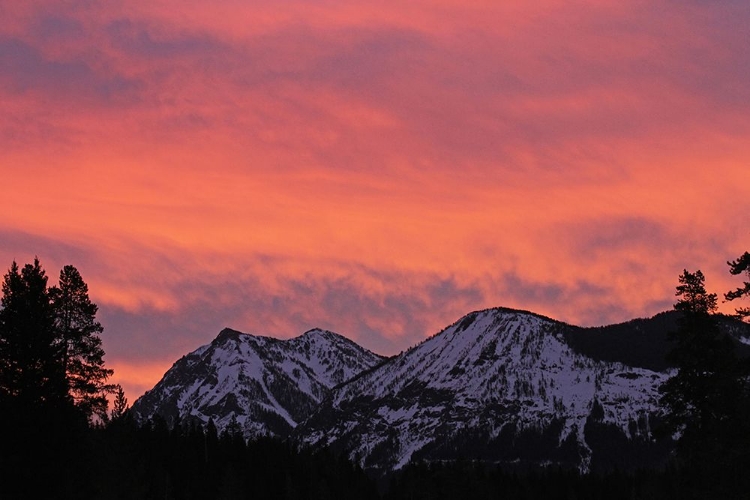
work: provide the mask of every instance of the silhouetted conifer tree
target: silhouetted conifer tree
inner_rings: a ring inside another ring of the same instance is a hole
[[[69,392],[77,407],[90,419],[94,414],[106,419],[107,402],[106,395],[114,387],[105,383],[114,371],[104,368],[102,341],[100,335],[104,329],[95,318],[98,308],[89,298],[87,285],[83,280],[78,270],[73,266],[67,265],[60,272],[59,285],[50,289],[50,295],[55,317],[56,337],[55,342],[59,349],[61,360],[67,379]]]
[[[661,401],[666,410],[665,424],[668,429],[678,435],[678,456],[680,464],[703,482],[695,484],[696,488],[715,489],[708,482],[722,477],[727,485],[725,474],[733,468],[737,453],[733,452],[739,441],[746,441],[741,434],[745,425],[742,420],[740,403],[743,397],[742,369],[734,351],[734,344],[728,336],[720,332],[714,316],[717,305],[716,294],[706,293],[702,271],[691,273],[685,270],[680,277],[676,293],[679,299],[674,308],[682,313],[677,330],[671,336],[675,344],[668,357],[679,370],[661,386]]]
[[[85,496],[90,477],[80,473],[88,464],[86,433],[87,426],[81,412],[77,410],[69,393],[56,319],[45,272],[36,258],[34,263],[25,265],[21,270],[14,261],[3,281],[0,315],[0,440],[4,444],[0,455],[0,480],[4,493],[13,498],[14,490],[27,498],[57,497],[70,498]]]
[[[111,420],[113,421],[123,419],[129,407],[127,398],[125,397],[125,393],[121,385],[117,384],[114,387],[115,398],[113,402],[113,409],[111,415]]]
[[[64,370],[60,362],[60,348],[56,341],[57,335],[54,312],[47,287],[47,275],[36,258],[33,265],[28,264],[21,270],[14,261],[4,279],[2,287],[3,294],[0,312],[0,397],[5,404],[20,405],[29,410],[43,407],[58,406],[67,399],[67,389]]]
[[[726,300],[730,301],[745,297],[750,297],[750,253],[746,252],[735,261],[726,262],[730,267],[730,273],[733,275],[745,274],[748,280],[744,282],[744,286],[736,289],[725,294]],[[736,309],[737,317],[744,320],[750,318],[750,307],[741,307]]]

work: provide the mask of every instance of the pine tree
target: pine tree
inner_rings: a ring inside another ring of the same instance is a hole
[[[713,315],[718,307],[716,294],[706,293],[702,271],[691,273],[686,270],[680,275],[676,295],[680,298],[673,308],[682,313],[677,331],[672,333],[671,337],[675,344],[667,358],[678,368],[678,372],[661,386],[661,402],[666,411],[665,422],[668,429],[678,435],[678,455],[682,464],[690,470],[717,471],[732,454],[728,453],[736,441],[739,412],[738,404],[742,395],[742,380],[739,362],[734,353],[734,345],[727,335],[721,334]]]
[[[0,312],[0,397],[10,404],[17,404],[25,407],[59,405],[67,399],[65,373],[59,362],[60,349],[56,342],[55,318],[47,287],[47,277],[37,258],[33,264],[26,264],[22,270],[14,261],[4,279],[2,287],[3,294]]]
[[[78,408],[90,419],[94,414],[106,419],[107,403],[106,395],[115,388],[105,382],[114,372],[104,367],[102,341],[100,335],[104,329],[95,318],[98,309],[97,305],[91,302],[88,293],[88,287],[75,267],[67,264],[60,272],[59,285],[50,290],[51,301],[55,315],[56,339],[67,380],[69,393]]]
[[[744,297],[750,297],[750,253],[746,252],[735,261],[726,262],[730,267],[730,273],[733,275],[745,274],[748,279],[749,280],[744,282],[744,286],[736,289],[725,294],[725,300],[730,301]],[[736,314],[738,318],[745,320],[750,319],[750,307],[736,308]]]
[[[0,481],[4,494],[11,498],[37,498],[68,497],[74,489],[81,496],[86,487],[84,476],[76,475],[73,471],[84,466],[85,454],[81,451],[85,421],[75,407],[69,394],[57,336],[54,311],[51,304],[46,275],[36,258],[33,264],[28,264],[21,269],[14,262],[3,280],[0,316],[0,418]]]
[[[126,414],[129,408],[128,401],[125,396],[125,392],[120,384],[116,384],[114,387],[115,398],[113,402],[113,409],[111,415],[111,420],[114,421],[122,419]]]

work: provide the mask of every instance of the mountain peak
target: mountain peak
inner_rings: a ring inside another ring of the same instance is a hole
[[[471,312],[460,318],[455,322],[411,349],[418,347],[425,343],[436,342],[447,342],[452,344],[461,343],[471,343],[479,341],[479,337],[503,335],[514,332],[521,335],[537,330],[541,324],[564,325],[560,322],[532,312],[504,307],[495,307]],[[503,329],[498,327],[504,325]]]
[[[235,340],[238,339],[240,335],[244,335],[240,332],[227,327],[222,329],[215,339],[214,343],[215,342],[222,342],[226,340],[231,339]]]
[[[141,422],[158,413],[169,422],[192,419],[204,423],[212,418],[220,431],[235,419],[247,437],[269,434],[280,436],[288,435],[297,424],[309,416],[331,392],[332,388],[380,362],[381,357],[332,332],[315,328],[299,337],[285,340],[247,334],[225,327],[210,344],[201,347],[177,361],[157,385],[133,404],[135,418]]]
[[[315,327],[307,331],[302,334],[302,337],[316,337],[320,336],[323,337],[327,337],[334,333],[320,328]]]
[[[322,339],[329,342],[340,342],[351,343],[351,340],[341,335],[331,331],[319,328],[314,328],[309,330],[302,334],[299,338],[309,340]]]
[[[481,315],[490,315],[494,317],[505,317],[510,316],[535,318],[554,323],[561,324],[562,322],[540,314],[531,311],[500,306],[491,308],[474,311],[459,319],[457,323],[461,322],[469,318],[473,318],[475,319]]]

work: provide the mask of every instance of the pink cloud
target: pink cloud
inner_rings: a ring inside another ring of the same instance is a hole
[[[377,350],[396,352],[475,308],[503,305],[529,309],[567,321],[594,324],[656,313],[671,303],[675,278],[683,268],[702,268],[719,291],[732,286],[723,263],[747,248],[748,186],[750,115],[748,7],[738,2],[624,4],[620,2],[417,2],[371,6],[348,2],[180,3],[167,0],[135,4],[86,2],[62,7],[40,0],[4,8],[0,40],[0,174],[7,188],[0,200],[0,259],[28,259],[38,254],[50,270],[71,263],[80,267],[110,324],[109,356],[123,367],[143,360],[163,366],[213,336],[223,326],[276,335],[295,335],[315,325],[340,331]]]

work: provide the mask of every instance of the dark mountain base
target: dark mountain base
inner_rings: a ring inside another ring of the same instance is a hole
[[[749,498],[750,481],[739,477],[719,479],[692,474],[672,468],[626,472],[616,471],[583,475],[573,470],[561,468],[540,469],[536,468],[519,471],[509,471],[503,467],[491,467],[474,462],[454,461],[455,462],[410,465],[393,477],[382,498],[386,500],[452,500],[456,499],[473,500],[519,499],[530,500],[582,500],[691,499],[740,499]]]
[[[611,471],[581,475],[573,468],[512,465],[500,466],[477,461],[452,460],[430,463],[416,462],[380,481],[379,486],[360,468],[329,450],[298,449],[278,439],[264,438],[247,442],[237,433],[217,434],[213,426],[206,429],[187,424],[169,430],[163,420],[157,419],[141,427],[123,418],[103,428],[85,430],[79,437],[86,445],[67,449],[67,464],[86,464],[85,468],[77,470],[63,462],[52,464],[40,454],[32,469],[41,477],[52,477],[46,472],[63,469],[69,474],[68,487],[74,482],[78,488],[72,490],[57,482],[44,485],[49,492],[48,498],[146,499],[210,499],[371,500],[512,499],[649,499],[673,498],[696,499],[747,498],[748,477],[735,471],[720,477],[707,477],[698,471],[684,472],[667,466],[659,470]],[[29,498],[25,494],[16,496],[5,487],[2,498]],[[528,444],[544,436],[527,437],[517,442]],[[25,492],[36,491],[33,483],[26,485]]]
[[[91,435],[97,455],[96,466],[90,470],[89,482],[95,494],[88,498],[109,499],[269,499],[296,499],[326,500],[375,499],[379,497],[375,484],[361,469],[325,450],[298,450],[276,438],[262,438],[246,442],[239,433],[217,435],[215,427],[204,430],[197,426],[185,425],[169,430],[163,420],[156,420],[140,428],[131,422],[116,422],[105,429],[93,430]]]
[[[550,425],[541,429],[519,429],[512,425],[506,425],[494,439],[474,428],[427,445],[414,454],[412,460],[416,462],[449,462],[461,457],[487,464],[499,464],[504,470],[521,472],[536,469],[561,468],[567,470],[578,470],[584,456],[590,472],[607,474],[617,470],[631,472],[644,468],[657,470],[666,467],[670,455],[674,448],[674,443],[670,438],[651,439],[633,429],[629,438],[617,426],[589,418],[585,425],[584,432],[587,448],[582,447],[573,432],[564,439],[560,439],[564,423],[562,419],[552,421]]]

